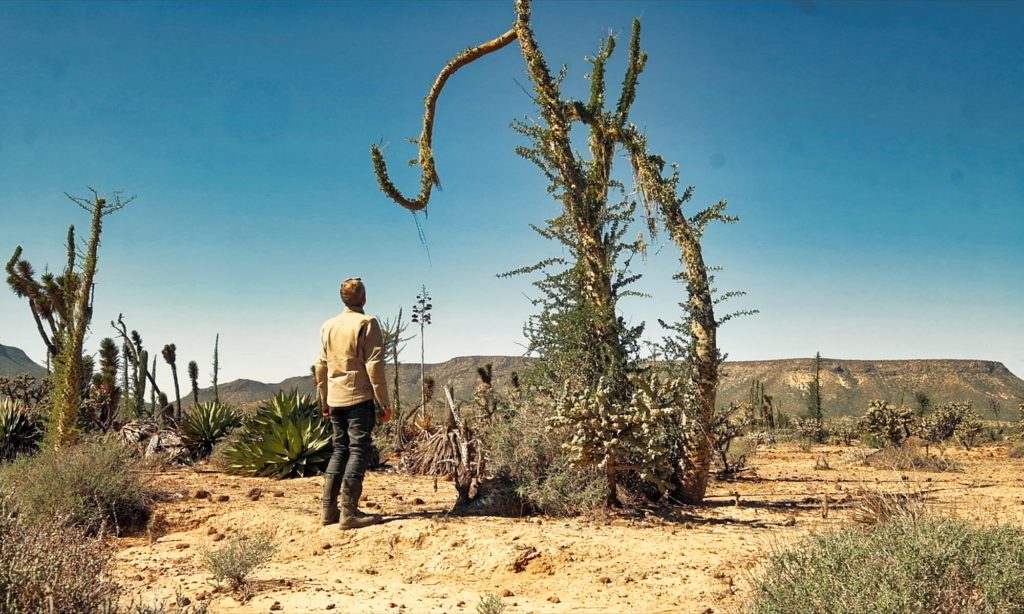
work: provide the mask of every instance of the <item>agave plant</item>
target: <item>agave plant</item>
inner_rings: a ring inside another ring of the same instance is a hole
[[[32,415],[28,413],[20,402],[5,398],[0,398],[0,461],[9,460],[21,453],[35,451],[42,436],[42,430],[40,424]]]
[[[225,449],[224,455],[229,471],[240,474],[278,478],[301,477],[319,474],[325,469],[331,455],[331,433],[329,423],[320,415],[318,402],[311,395],[300,395],[294,389],[290,392],[279,392],[271,399],[261,404],[256,413],[244,426],[240,437]]]
[[[194,407],[185,413],[179,427],[182,438],[189,449],[194,458],[204,458],[209,455],[214,445],[232,430],[241,424],[240,418],[231,406],[215,401],[209,401]]]

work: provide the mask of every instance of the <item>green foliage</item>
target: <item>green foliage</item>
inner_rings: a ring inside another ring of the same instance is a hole
[[[817,424],[820,429],[824,419],[820,379],[821,365],[821,356],[819,351],[815,356],[813,366],[813,377],[809,384],[805,399],[807,408],[806,417]],[[814,440],[820,442],[821,438]]]
[[[36,450],[43,433],[41,426],[37,418],[28,412],[20,401],[14,401],[8,398],[0,398],[0,462],[13,459],[18,455]]]
[[[982,430],[981,417],[973,410],[970,402],[954,403],[940,405],[933,413],[920,419],[917,430],[922,439],[930,443],[941,443],[952,439],[967,448],[971,447]]]
[[[56,519],[92,535],[108,532],[121,535],[140,528],[149,517],[152,495],[148,487],[134,471],[134,460],[129,450],[119,444],[93,441],[55,450],[49,447],[36,456],[18,458],[0,471],[0,485],[11,493],[11,502],[29,525],[43,523]]]
[[[568,434],[562,446],[569,454],[570,462],[582,466],[594,465],[605,471],[619,471],[627,464],[639,472],[639,477],[654,484],[663,492],[669,488],[675,443],[668,434],[674,431],[673,426],[687,391],[687,381],[679,379],[664,380],[654,373],[633,378],[633,393],[624,404],[617,399],[613,387],[602,377],[593,388],[575,389],[567,385],[555,402],[554,413],[548,420],[549,427]]]
[[[208,456],[216,443],[222,439],[235,428],[241,425],[241,420],[235,410],[230,406],[214,401],[208,401],[189,409],[185,414],[179,426],[179,431],[193,458],[200,459]]]
[[[199,402],[198,392],[199,394],[198,381],[198,364],[194,361],[190,361],[187,368],[193,397],[193,404],[198,406]]]
[[[234,473],[276,478],[305,477],[322,473],[331,455],[331,431],[328,421],[320,415],[319,402],[310,395],[300,395],[294,389],[290,392],[279,392],[271,399],[261,403],[255,415],[244,424],[238,438],[223,451],[228,464],[228,470]]]
[[[120,589],[109,578],[110,550],[100,540],[88,538],[80,528],[66,527],[57,518],[28,525],[17,514],[5,495],[0,495],[0,612],[7,614],[34,614],[40,612],[66,612],[115,613]]]
[[[827,613],[832,614],[922,614],[962,612],[984,613],[1021,612],[1024,608],[1024,531],[1019,528],[1006,526],[978,529],[955,520],[919,518],[909,515],[898,516],[867,531],[851,528],[809,538],[791,550],[774,555],[765,571],[755,583],[751,614]]]
[[[858,427],[864,432],[877,436],[890,445],[898,445],[911,434],[911,427],[913,423],[913,415],[909,409],[895,406],[886,400],[875,400],[870,402],[869,409],[858,422]]]
[[[497,416],[488,429],[486,439],[491,456],[489,466],[498,475],[512,483],[516,492],[528,507],[551,516],[571,516],[599,505],[606,491],[603,477],[596,467],[577,467],[570,462],[569,453],[561,447],[566,434],[546,425],[546,417],[551,415],[551,402],[539,394],[524,394],[519,402]]]
[[[259,532],[252,535],[232,535],[219,550],[210,551],[205,554],[205,566],[217,582],[227,581],[234,588],[240,587],[252,572],[272,559],[277,550],[274,535],[268,532]]]
[[[482,596],[476,607],[477,614],[502,614],[507,608],[507,606],[499,596],[491,593],[489,593]]]

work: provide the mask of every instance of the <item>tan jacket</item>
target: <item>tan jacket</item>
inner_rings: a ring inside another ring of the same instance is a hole
[[[385,356],[383,338],[380,326],[375,317],[363,313],[362,309],[346,307],[340,314],[326,321],[320,329],[321,349],[315,368],[315,372],[319,396],[331,407],[345,407],[376,398],[378,407],[389,407],[389,395],[385,377]]]

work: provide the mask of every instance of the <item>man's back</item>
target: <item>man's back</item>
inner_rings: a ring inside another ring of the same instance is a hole
[[[389,398],[384,371],[384,357],[383,338],[379,324],[375,318],[356,308],[346,307],[341,313],[325,322],[321,328],[321,349],[318,366],[326,366],[327,388],[327,404],[332,407],[347,407],[376,397],[381,407],[389,404]]]

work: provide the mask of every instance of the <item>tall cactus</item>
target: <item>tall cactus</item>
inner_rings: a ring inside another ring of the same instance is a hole
[[[180,422],[182,417],[182,411],[179,384],[176,367],[176,345],[172,343],[164,346],[162,353],[164,359],[169,365],[171,369],[175,392],[176,404],[176,412],[174,417],[176,422]]]
[[[707,225],[714,221],[732,222],[737,218],[725,214],[726,202],[721,201],[687,217],[683,209],[693,195],[693,188],[680,189],[680,175],[673,169],[667,173],[663,157],[650,153],[644,134],[629,119],[639,77],[645,66],[648,55],[640,50],[640,23],[634,20],[626,71],[616,108],[605,108],[604,68],[616,41],[610,36],[592,61],[590,101],[562,98],[562,76],[552,74],[531,29],[531,0],[515,0],[516,17],[510,29],[494,39],[461,52],[442,68],[426,96],[421,135],[415,140],[419,147],[420,187],[417,196],[405,196],[391,180],[381,149],[372,146],[371,156],[380,189],[395,202],[412,211],[426,210],[434,186],[440,186],[432,145],[436,102],[447,80],[461,68],[517,40],[533,87],[532,97],[540,109],[538,120],[520,130],[534,138],[537,147],[519,152],[539,166],[552,183],[558,199],[562,201],[564,226],[575,235],[572,248],[588,319],[588,330],[600,347],[599,368],[612,384],[615,403],[628,397],[628,356],[614,349],[627,337],[614,312],[620,280],[613,279],[615,246],[609,246],[601,216],[606,215],[607,193],[616,183],[610,171],[618,148],[625,151],[632,168],[636,189],[647,212],[651,235],[660,221],[680,252],[681,274],[688,294],[685,307],[693,396],[692,419],[697,435],[692,445],[679,451],[683,461],[673,481],[673,498],[688,503],[700,503],[706,491],[712,458],[711,438],[721,357],[717,345],[717,327],[730,316],[717,320],[714,308],[716,303],[700,241]],[[588,126],[591,160],[579,160],[571,138],[571,129],[576,122]],[[609,503],[614,501],[614,477],[610,475]]]
[[[27,299],[38,331],[47,348],[47,359],[53,358],[54,370],[53,406],[48,436],[57,448],[72,444],[76,437],[76,426],[86,386],[82,365],[84,340],[93,315],[93,301],[100,240],[104,218],[126,206],[132,199],[121,200],[120,193],[114,193],[109,201],[90,188],[93,196],[85,198],[66,196],[90,215],[91,223],[89,238],[84,247],[84,259],[79,263],[80,248],[76,243],[74,226],[70,226],[66,238],[66,263],[62,275],[56,276],[45,272],[37,281],[32,265],[21,257],[22,248],[18,245],[6,266],[8,284],[17,296]]]
[[[188,365],[188,375],[190,379],[194,405],[199,405],[198,369],[198,364],[194,361],[190,361]]]

